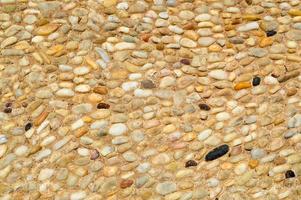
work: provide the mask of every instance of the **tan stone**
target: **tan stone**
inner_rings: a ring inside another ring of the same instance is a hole
[[[59,28],[59,25],[57,24],[46,24],[46,25],[38,27],[35,31],[36,34],[39,35],[46,36],[55,31]]]

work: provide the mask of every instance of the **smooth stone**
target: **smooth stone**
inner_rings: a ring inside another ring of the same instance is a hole
[[[9,37],[3,40],[1,43],[0,47],[2,48],[6,48],[6,47],[11,45],[17,42],[18,40],[18,38],[13,36],[11,37]]]
[[[42,169],[39,174],[38,179],[38,180],[43,181],[47,179],[48,179],[53,176],[54,172],[54,171],[53,169],[45,168],[47,169]]]
[[[206,129],[204,130],[198,134],[198,140],[203,141],[207,139],[212,133],[212,130],[210,129]]]
[[[220,146],[219,146],[213,149],[206,154],[205,159],[207,161],[212,161],[221,157],[228,153],[229,149],[229,146],[225,144]]]
[[[82,67],[78,67],[73,70],[73,73],[80,76],[83,75],[85,75],[89,73],[90,71],[90,69],[88,67],[84,66]]]
[[[57,96],[62,97],[73,97],[75,94],[73,90],[66,88],[61,88],[63,89],[59,89],[56,93]]]
[[[250,48],[249,51],[250,53],[249,54],[253,56],[261,58],[262,57],[266,56],[268,53],[269,52],[265,49],[261,48]]]
[[[156,187],[156,192],[161,195],[166,195],[176,191],[177,189],[177,185],[173,182],[165,181],[167,182],[158,183]]]
[[[85,84],[83,84],[76,86],[74,89],[76,92],[85,93],[89,92],[91,89],[91,87],[90,86]]]
[[[144,163],[142,163],[137,166],[137,168],[136,168],[139,173],[145,173],[151,169],[151,164],[146,162]]]
[[[72,107],[72,112],[76,114],[83,114],[91,112],[93,107],[92,104],[87,103],[83,103],[83,104],[76,105]]]
[[[127,92],[130,91],[135,90],[137,87],[138,89],[139,83],[135,81],[130,81],[132,82],[127,82],[123,83],[121,87],[122,87],[123,90]]]
[[[255,148],[250,151],[252,152],[250,152],[253,159],[259,159],[265,156],[266,154],[265,150],[259,148]]]
[[[252,30],[257,30],[259,28],[259,24],[256,22],[251,22],[249,23],[248,23],[244,25],[238,27],[237,30],[237,31],[242,32],[246,32]]]
[[[202,47],[207,47],[213,44],[216,40],[214,38],[210,37],[201,37],[198,41],[199,45]]]
[[[301,114],[297,114],[295,115],[291,118],[288,120],[288,128],[295,128],[301,126]]]
[[[76,191],[78,192],[71,193],[70,198],[70,200],[80,200],[85,199],[87,195],[85,191]]]
[[[27,146],[23,145],[22,145],[18,147],[14,150],[14,153],[18,156],[22,156],[26,155],[29,149]]]
[[[182,38],[180,41],[180,45],[184,47],[191,48],[193,48],[197,46],[197,43],[194,41],[190,39],[186,38]]]
[[[211,71],[208,73],[209,77],[219,80],[227,80],[228,78],[228,73],[222,70],[214,70],[212,71]]]
[[[122,155],[124,159],[128,162],[133,162],[137,160],[138,158],[137,154],[131,151],[128,151],[122,154]]]
[[[231,118],[229,117],[231,117],[229,113],[225,112],[220,112],[222,113],[218,113],[216,116],[217,121],[225,121],[229,119]]]
[[[48,88],[41,88],[43,89],[39,89],[36,93],[37,94],[35,94],[37,98],[46,99],[48,99],[52,97],[53,95],[52,91]]]
[[[109,134],[113,136],[117,136],[122,135],[127,132],[128,129],[126,125],[122,123],[116,123],[118,124],[114,124],[110,127],[109,132]]]
[[[0,144],[4,144],[7,143],[8,140],[6,135],[0,134]]]

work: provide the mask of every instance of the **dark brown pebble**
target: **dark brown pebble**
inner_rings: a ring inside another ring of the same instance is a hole
[[[185,164],[186,169],[187,168],[193,166],[197,166],[197,162],[193,160],[188,160]]]
[[[294,178],[295,176],[295,175],[294,171],[290,170],[288,170],[287,172],[286,170],[285,176],[287,179],[290,178]]]
[[[248,5],[251,5],[252,4],[252,0],[245,0]]]
[[[12,108],[10,107],[6,107],[8,108],[5,108],[3,112],[6,113],[11,113],[12,112]]]
[[[29,124],[28,122],[25,126],[25,131],[29,131],[27,130],[31,129],[32,125],[33,124],[29,122]]]
[[[97,109],[109,109],[110,107],[110,105],[105,103],[100,103],[97,105]]]
[[[23,102],[22,105],[22,107],[26,108],[28,105],[26,102]]]
[[[206,104],[202,104],[204,103],[200,104],[199,103],[199,108],[202,110],[209,111],[211,108]]]

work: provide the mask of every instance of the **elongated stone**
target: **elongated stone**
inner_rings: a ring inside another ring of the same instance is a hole
[[[222,145],[218,147],[217,147],[212,150],[205,156],[205,160],[207,161],[211,161],[219,158],[223,156],[228,153],[229,149],[229,146],[225,144],[223,145]]]

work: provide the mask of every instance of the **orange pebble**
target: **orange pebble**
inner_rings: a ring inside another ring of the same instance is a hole
[[[251,87],[251,83],[249,82],[240,82],[238,83],[234,86],[235,91],[236,90],[239,90],[249,88]]]
[[[49,113],[50,112],[45,111],[42,113],[35,119],[34,124],[35,126],[39,126],[47,117]]]
[[[266,38],[263,38],[260,42],[259,46],[261,47],[265,47],[269,46],[273,44],[273,39],[269,37],[264,37]]]
[[[249,161],[249,166],[252,170],[253,169],[257,167],[259,163],[258,160],[253,160],[253,159]]]

